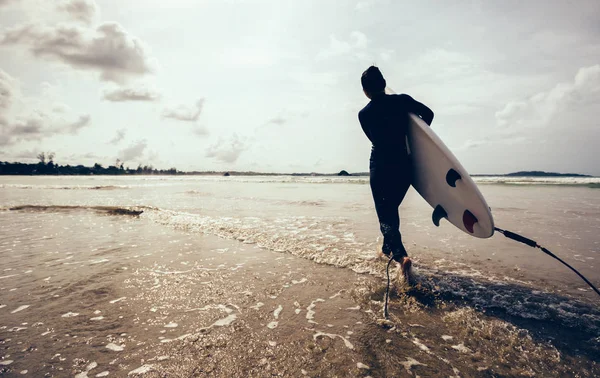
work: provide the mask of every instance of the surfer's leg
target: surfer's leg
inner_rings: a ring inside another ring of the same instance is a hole
[[[383,236],[383,241],[382,252],[389,257],[394,250],[394,246],[398,244],[396,240],[399,236],[398,229],[398,221],[397,206],[394,211],[393,203],[390,199],[389,193],[387,189],[389,184],[384,176],[379,174],[376,170],[371,170],[370,184],[376,211],[380,225],[380,230]]]
[[[397,230],[397,234],[394,239],[394,260],[402,262],[404,257],[408,257],[408,254],[403,244],[400,229],[400,221],[399,208],[410,186],[410,176],[401,177],[403,176],[397,178],[397,180],[393,186],[393,204],[389,207],[393,207],[394,222],[395,230]]]

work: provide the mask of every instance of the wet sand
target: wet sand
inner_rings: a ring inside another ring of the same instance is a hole
[[[180,377],[348,376],[395,377],[412,376],[572,376],[591,377],[600,375],[600,312],[593,302],[573,300],[520,282],[502,282],[465,274],[457,264],[421,265],[418,285],[410,290],[396,283],[392,292],[389,322],[381,319],[385,289],[384,262],[371,261],[377,272],[360,273],[261,248],[251,240],[241,241],[161,225],[146,218],[86,209],[53,209],[49,211],[7,211],[0,214],[4,236],[0,238],[3,266],[0,272],[0,376],[109,376]]]

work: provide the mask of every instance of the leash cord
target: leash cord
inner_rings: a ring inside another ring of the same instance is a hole
[[[494,229],[508,238],[527,245],[531,247],[540,249],[541,251],[557,260],[577,274],[580,278],[584,281],[600,296],[600,291],[585,277],[574,268],[547,249],[541,246],[535,241],[513,232],[494,227]]]
[[[390,254],[390,257],[386,268],[387,278],[387,283],[385,299],[384,311],[384,315],[385,319],[389,318],[388,306],[389,294],[390,285],[389,268],[390,265],[393,260],[392,254]]]

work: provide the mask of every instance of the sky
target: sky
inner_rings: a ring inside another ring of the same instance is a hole
[[[131,168],[148,164],[161,169],[278,172],[367,172],[370,143],[359,126],[357,112],[369,102],[362,92],[359,75],[371,64],[379,66],[394,92],[406,93],[429,106],[436,113],[432,127],[471,174],[540,170],[600,175],[597,153],[600,143],[600,0],[463,1],[325,0],[127,0],[0,0],[0,161],[34,162],[39,152],[54,152],[56,164],[113,165],[118,159]]]

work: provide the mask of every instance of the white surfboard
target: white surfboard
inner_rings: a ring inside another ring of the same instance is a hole
[[[432,220],[438,226],[441,219],[445,218],[451,223],[468,234],[480,238],[487,238],[492,236],[494,232],[494,223],[490,209],[481,193],[467,172],[456,158],[429,126],[419,117],[413,114],[409,114],[410,121],[407,136],[407,144],[411,160],[413,176],[413,186],[417,191],[434,209]]]

